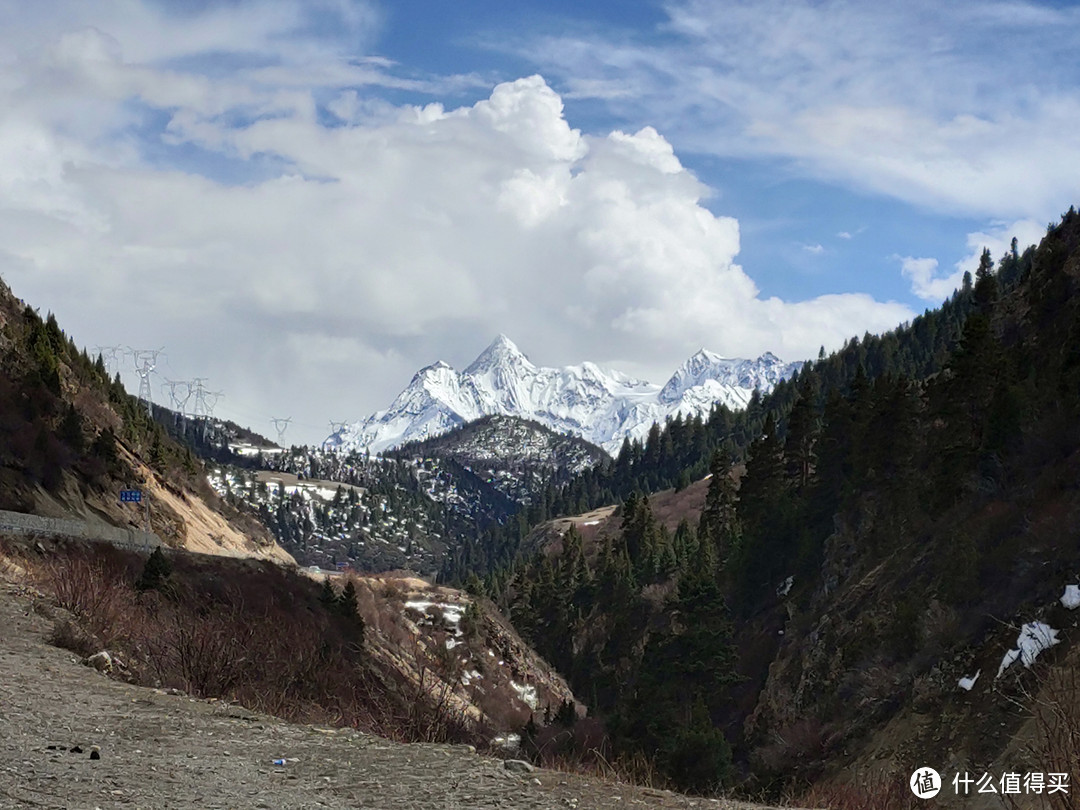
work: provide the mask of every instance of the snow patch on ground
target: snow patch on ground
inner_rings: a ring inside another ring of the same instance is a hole
[[[975,676],[969,677],[962,677],[958,682],[958,687],[967,691],[971,691],[981,674],[981,669],[976,672]]]
[[[443,603],[425,600],[411,600],[405,602],[405,607],[415,609],[421,613],[426,614],[429,608],[434,606],[440,610],[446,622],[452,625],[458,625],[465,610],[465,605]]]
[[[520,699],[533,710],[537,709],[538,705],[538,697],[535,686],[529,685],[520,685],[511,680],[510,685],[517,694]]]
[[[1003,673],[1009,667],[1020,657],[1020,651],[1017,649],[1012,649],[1005,654],[999,668],[996,678],[999,678]]]
[[[1065,591],[1060,600],[1061,604],[1067,609],[1072,610],[1077,609],[1080,605],[1080,585],[1071,584],[1065,586]]]
[[[1016,644],[1016,648],[1008,651],[1003,658],[996,677],[1000,677],[1004,671],[1019,658],[1025,667],[1030,667],[1041,652],[1059,643],[1058,630],[1054,629],[1042,622],[1037,621],[1023,625]]]

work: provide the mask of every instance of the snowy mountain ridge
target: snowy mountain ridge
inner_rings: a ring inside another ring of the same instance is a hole
[[[746,406],[755,387],[765,394],[802,366],[801,362],[785,363],[769,352],[754,360],[724,358],[703,348],[681,365],[663,387],[588,363],[560,368],[536,367],[507,336],[501,334],[461,373],[441,360],[420,370],[389,407],[334,433],[323,443],[327,449],[381,451],[409,442],[426,439],[483,416],[502,414],[535,420],[557,431],[575,434],[616,454],[625,438],[644,440],[652,424],[677,415],[706,417],[716,402],[737,410]]]

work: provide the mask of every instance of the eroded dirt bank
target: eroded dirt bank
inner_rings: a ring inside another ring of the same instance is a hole
[[[128,685],[79,664],[70,652],[46,644],[52,625],[47,601],[17,586],[0,580],[0,808],[388,808],[447,810],[490,807],[530,810],[542,808],[749,808],[741,804],[686,797],[547,771],[519,774],[508,771],[501,761],[478,755],[461,746],[399,744],[359,732],[292,724],[234,706]],[[91,746],[100,747],[100,759],[90,759]],[[288,760],[283,767],[272,762],[281,758]]]

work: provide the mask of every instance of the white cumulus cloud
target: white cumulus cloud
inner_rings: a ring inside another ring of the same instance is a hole
[[[132,18],[106,15],[70,31],[54,20],[38,28],[37,48],[0,33],[6,60],[0,92],[0,271],[20,295],[57,315],[81,343],[166,347],[167,376],[204,376],[227,396],[217,412],[265,428],[258,420],[289,414],[307,441],[322,438],[323,418],[356,419],[388,402],[417,368],[438,358],[465,363],[497,332],[506,332],[538,362],[559,364],[591,359],[660,379],[700,346],[743,357],[770,350],[786,358],[808,357],[855,334],[891,328],[912,315],[906,307],[860,295],[831,295],[798,302],[763,297],[736,259],[740,248],[738,221],[705,207],[712,191],[683,167],[669,141],[655,128],[585,135],[566,118],[561,97],[538,75],[498,84],[480,101],[455,107],[393,105],[357,86],[343,91],[334,78],[316,86],[274,81],[272,73],[239,69],[212,79],[175,60],[222,46],[207,20],[220,19],[239,29],[242,9],[183,19],[167,64],[155,61],[137,35],[143,24],[152,43],[166,23],[144,4],[131,2]],[[241,51],[275,41],[303,17],[298,4],[281,2],[273,19],[237,35]],[[305,75],[336,77],[339,61],[333,52],[321,63],[307,62]],[[364,67],[387,79],[386,66],[376,60]]]
[[[947,275],[939,274],[937,258],[894,257],[901,262],[901,273],[910,281],[913,294],[928,302],[939,303],[949,297],[961,285],[965,271],[974,275],[984,250],[989,250],[995,264],[1012,248],[1012,239],[1016,239],[1018,252],[1023,252],[1028,246],[1038,244],[1045,232],[1045,226],[1030,220],[1020,220],[1010,223],[999,223],[984,231],[973,232],[967,235],[966,242],[969,253],[957,262]]]

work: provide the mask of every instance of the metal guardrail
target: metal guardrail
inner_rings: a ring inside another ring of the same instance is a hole
[[[101,542],[106,542],[119,547],[140,550],[148,550],[163,545],[161,539],[155,534],[134,529],[108,526],[79,520],[47,517],[25,513],[0,510],[0,530],[18,534],[39,534],[79,538]]]

